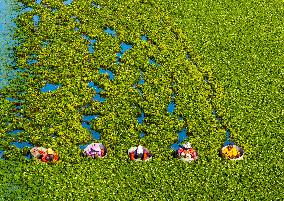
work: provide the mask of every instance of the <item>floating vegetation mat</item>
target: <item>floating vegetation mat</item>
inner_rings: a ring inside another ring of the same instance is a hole
[[[193,145],[213,157],[217,157],[220,146],[219,141],[225,135],[218,133],[218,123],[212,115],[213,109],[224,111],[217,105],[221,99],[222,91],[213,78],[210,69],[202,64],[202,60],[192,51],[188,40],[163,9],[150,1],[93,1],[89,0],[75,1],[44,0],[40,1],[21,0],[27,12],[19,16],[16,21],[18,28],[16,36],[21,45],[15,47],[16,67],[21,70],[15,79],[1,91],[0,104],[0,130],[1,140],[0,145],[6,159],[25,160],[31,146],[50,147],[58,153],[61,161],[81,160],[81,146],[96,141],[104,144],[108,151],[108,157],[127,158],[127,149],[139,143],[150,149],[156,158],[167,158],[170,154],[172,145],[178,141],[178,132],[185,128],[191,135]],[[17,142],[23,144],[20,148],[16,146]],[[214,144],[208,149],[209,142]],[[96,118],[85,119],[95,115]]]

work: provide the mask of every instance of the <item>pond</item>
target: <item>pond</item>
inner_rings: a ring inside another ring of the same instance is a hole
[[[0,0],[0,11],[1,9],[0,16],[0,44],[1,48],[0,55],[0,89],[1,89],[9,83],[9,78],[13,77],[15,74],[15,72],[7,69],[7,64],[12,65],[13,64],[13,60],[11,56],[12,52],[12,51],[8,49],[10,48],[16,44],[12,37],[14,33],[16,26],[13,20],[17,13],[13,10],[14,5],[13,5],[12,1],[2,0]]]

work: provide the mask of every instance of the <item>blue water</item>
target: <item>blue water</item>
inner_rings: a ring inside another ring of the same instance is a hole
[[[65,5],[69,5],[74,1],[72,0],[67,0],[63,2],[64,4]]]
[[[104,32],[114,37],[117,37],[116,32],[115,30],[108,27],[104,29]]]
[[[95,52],[95,49],[93,44],[89,44],[88,49],[89,53],[92,54]]]
[[[0,160],[3,159],[4,151],[2,150],[0,150]]]
[[[141,38],[141,40],[146,41],[148,40],[147,36],[145,35],[144,34]]]
[[[112,71],[111,73],[111,71],[106,69],[100,68],[99,71],[99,73],[103,74],[107,74],[108,75],[110,80],[113,80],[114,79],[114,75]]]
[[[120,45],[121,49],[121,53],[123,54],[127,51],[131,49],[133,46],[131,44],[127,44],[122,42]]]
[[[41,4],[41,0],[36,0],[36,4]]]
[[[137,120],[139,124],[143,124],[143,119],[144,121],[145,115],[143,111],[141,112],[141,116],[138,117]]]
[[[14,134],[14,135],[24,131],[25,130],[14,130],[7,133],[10,134]]]
[[[90,54],[93,54],[95,52],[95,48],[94,45],[97,40],[95,39],[91,39],[89,36],[82,34],[81,35],[84,39],[89,41],[90,44],[88,46],[88,50]],[[74,16],[71,17],[76,19],[75,20],[76,22],[80,22],[79,19],[78,19]],[[79,30],[79,28],[75,27],[76,30],[75,31]]]
[[[93,98],[93,100],[101,102],[104,102],[105,100],[105,98],[101,97],[99,93],[104,89],[99,88],[98,86],[94,84],[95,83],[91,81],[91,82],[88,83],[88,86],[92,88],[96,91],[96,94]]]
[[[140,79],[138,83],[139,84],[144,84],[145,82],[143,74],[143,73],[140,69]]]
[[[31,65],[37,63],[39,61],[35,59],[28,59],[27,62],[27,64]]]
[[[91,125],[89,123],[85,122],[83,122],[82,125],[82,127],[87,129],[90,130],[91,130]]]
[[[38,25],[40,20],[40,16],[36,15],[33,16],[34,26],[37,27],[38,27]]]
[[[171,101],[168,106],[168,107],[167,111],[171,113],[172,114],[174,112],[176,104],[172,101]]]
[[[144,84],[145,82],[145,80],[141,77],[138,83],[139,84]]]
[[[149,58],[149,64],[152,65],[160,66],[161,65],[157,63],[154,58]]]
[[[18,148],[23,149],[21,148],[27,147],[31,148],[34,146],[29,142],[21,142],[15,141],[17,142],[11,142],[12,147],[13,145],[17,147]]]
[[[16,44],[16,41],[13,40],[13,35],[15,31],[16,24],[12,21],[17,15],[17,14],[13,9],[12,1],[10,1],[0,0],[0,48],[1,46],[0,55],[0,89],[1,89],[9,83],[9,78],[11,78],[15,76],[16,72],[11,70],[8,70],[6,67],[7,64],[12,66],[13,60],[14,59],[9,56],[12,54],[12,51],[8,49]]]
[[[97,116],[99,115],[83,115],[83,121],[85,122],[89,122],[99,117]]]
[[[84,121],[84,115],[83,118],[82,127],[88,130],[91,134],[93,138],[93,139],[98,140],[100,139],[100,134],[92,129],[91,130],[91,126],[89,122],[93,119],[97,118],[99,116],[95,115],[93,115],[96,117],[92,118],[93,116],[88,116],[87,120],[89,121]],[[86,115],[85,118],[87,117]]]
[[[80,23],[80,20],[75,16],[71,16],[72,19],[76,19],[74,20],[78,23]]]
[[[5,99],[11,102],[17,102],[20,101],[13,98],[7,98]]]
[[[171,149],[176,150],[180,147],[181,142],[187,138],[189,137],[186,135],[187,131],[187,129],[185,128],[183,129],[179,132],[178,133],[178,142],[173,144],[171,147]]]
[[[130,50],[133,46],[134,45],[124,43],[123,41],[120,45],[121,50],[119,51],[121,52],[117,53],[117,59],[116,63],[118,64],[121,63],[121,61],[120,63],[121,59],[126,51]]]
[[[94,85],[94,82],[90,82],[89,81],[88,86],[92,88],[97,92],[95,93],[100,93],[103,89],[98,87],[97,85]]]
[[[48,83],[42,88],[41,87],[41,92],[45,92],[43,93],[47,92],[51,92],[57,90],[60,86],[61,85],[57,85]]]
[[[93,98],[93,100],[101,102],[104,102],[105,100],[105,98],[101,97],[100,94],[96,94]]]
[[[34,9],[30,7],[26,7],[22,9],[22,12],[29,12],[33,10]]]

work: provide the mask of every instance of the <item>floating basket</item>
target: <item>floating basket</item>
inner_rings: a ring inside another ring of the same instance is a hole
[[[198,159],[198,153],[195,149],[194,151],[196,151],[196,157],[194,158],[190,157],[192,156],[185,157],[181,156],[178,152],[178,150],[176,150],[175,155],[179,160],[190,163],[190,162],[194,161]]]
[[[145,160],[139,159],[141,158],[135,159],[133,160],[136,161],[148,161],[152,159],[152,155],[148,149],[144,148],[143,149],[143,150],[149,153],[150,157],[149,157]],[[137,148],[138,147],[131,147],[128,151],[128,155],[129,157],[130,153],[135,152]]]
[[[96,152],[98,153],[97,158],[105,158],[107,155],[107,150],[105,146],[103,144],[99,143],[93,143],[89,145],[84,149],[83,154],[86,156],[90,157],[95,158],[95,154],[91,154],[92,151],[92,153]],[[105,150],[104,151],[104,155],[102,157],[101,154],[101,149]]]
[[[244,152],[245,151],[241,148],[235,145],[233,145],[233,148],[236,148],[237,150],[240,154],[241,155],[237,158],[232,158],[230,159],[231,158],[227,158],[225,159],[232,160],[243,160]],[[223,155],[223,150],[229,146],[229,145],[222,147],[222,149],[220,151],[220,156],[224,158],[225,158]]]
[[[44,157],[47,157],[48,149],[47,149],[43,147],[35,147],[31,149],[30,152],[33,157],[34,158],[38,161],[40,161],[46,163],[53,163],[57,161],[58,161],[58,157],[57,153],[56,153],[53,151],[51,152],[55,153],[51,155],[53,155],[53,157],[52,161],[48,161],[48,159]]]

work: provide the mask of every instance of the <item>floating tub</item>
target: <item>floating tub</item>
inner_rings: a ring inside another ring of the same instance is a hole
[[[149,153],[150,153],[150,157],[145,160],[139,159],[141,158],[135,159],[133,160],[136,161],[148,161],[152,159],[152,155],[150,151],[146,148],[143,147],[143,150]],[[138,147],[131,147],[128,151],[128,156],[130,156],[130,153],[135,152],[137,148]]]
[[[237,150],[240,154],[241,155],[237,158],[228,159],[230,158],[227,159],[229,160],[243,160],[244,152],[245,151],[241,148],[235,145],[233,145],[233,148],[236,148]],[[221,157],[225,158],[222,153],[224,152],[222,151],[230,145],[226,145],[228,146],[221,147],[223,148],[221,149],[219,154],[220,154]]]
[[[93,143],[89,145],[84,149],[84,150],[83,154],[86,156],[90,157],[95,158],[95,153],[97,153],[97,157],[99,158],[103,158],[107,156],[107,150],[105,146],[103,144],[99,143]],[[103,149],[105,154],[102,157],[101,153],[101,149]]]

